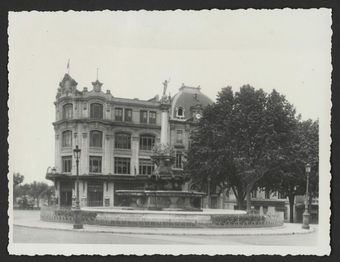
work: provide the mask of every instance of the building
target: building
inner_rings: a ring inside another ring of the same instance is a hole
[[[203,108],[213,101],[202,93],[199,87],[190,87],[183,85],[179,88],[179,92],[170,99],[169,107],[164,108],[158,95],[148,100],[132,99],[114,97],[109,90],[102,91],[103,84],[98,80],[92,83],[92,91],[85,87],[80,92],[77,88],[77,83],[69,74],[65,74],[59,85],[55,103],[56,112],[54,125],[55,135],[55,167],[46,174],[46,178],[53,181],[56,189],[56,202],[58,206],[71,206],[75,197],[76,164],[73,155],[73,150],[77,144],[81,150],[79,170],[79,193],[81,206],[118,206],[123,204],[114,191],[124,189],[144,189],[148,183],[155,167],[151,159],[153,145],[161,143],[161,135],[162,117],[167,130],[166,135],[166,142],[175,150],[175,158],[173,169],[176,187],[180,189],[188,189],[188,185],[183,182],[183,157],[190,144],[190,131],[195,125],[201,116]],[[259,190],[253,190],[251,197],[251,202],[253,209],[260,213],[283,212],[285,219],[289,218],[289,205],[286,197],[274,192],[267,192]],[[208,206],[214,208],[225,208],[232,209],[236,208],[236,199],[231,190],[226,190],[220,195],[211,194]],[[295,220],[302,216],[303,208],[302,202],[297,198],[295,214]],[[167,83],[165,80],[163,94],[164,98]],[[208,197],[202,205],[207,206]],[[166,117],[161,116],[166,111]]]
[[[158,95],[148,100],[131,99],[114,97],[109,90],[102,91],[103,84],[97,79],[92,85],[92,91],[85,87],[80,92],[77,88],[77,83],[69,74],[65,74],[59,85],[55,103],[56,113],[55,120],[53,124],[55,132],[55,167],[46,174],[46,178],[53,181],[56,189],[56,202],[58,206],[71,206],[75,195],[76,164],[73,155],[73,149],[78,145],[81,150],[81,155],[79,161],[79,194],[81,206],[117,206],[121,204],[115,193],[116,190],[127,189],[145,189],[155,167],[151,159],[152,149],[155,144],[160,143],[161,135],[161,121],[166,121],[167,130],[166,135],[166,140],[175,151],[175,162],[173,168],[175,183],[179,189],[185,186],[183,182],[183,153],[188,149],[190,131],[200,117],[203,108],[213,101],[201,92],[200,87],[188,87],[183,84],[176,95],[169,99],[171,103],[166,116],[162,118],[164,109]],[[164,98],[168,81],[164,81],[163,97]]]

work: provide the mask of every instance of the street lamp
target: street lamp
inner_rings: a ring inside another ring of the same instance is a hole
[[[76,147],[73,151],[74,155],[74,157],[76,160],[76,202],[74,210],[73,209],[74,215],[74,223],[73,228],[76,229],[82,229],[83,227],[83,223],[82,225],[80,215],[81,209],[80,211],[79,192],[79,160],[81,153],[81,148],[80,150],[77,144]]]
[[[303,215],[303,221],[302,228],[304,229],[308,229],[310,228],[309,223],[310,218],[309,209],[309,175],[311,170],[311,166],[308,162],[305,167],[306,174],[307,178],[306,187],[305,206],[305,209]]]

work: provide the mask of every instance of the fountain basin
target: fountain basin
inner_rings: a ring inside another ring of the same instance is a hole
[[[82,221],[85,224],[97,225],[114,226],[141,227],[148,227],[203,228],[233,228],[237,227],[241,228],[258,227],[270,227],[283,225],[283,220],[279,216],[256,215],[246,214],[246,211],[237,210],[215,209],[204,209],[200,212],[180,211],[166,211],[144,210],[133,210],[129,208],[109,207],[81,207]],[[46,221],[69,223],[74,223],[74,215],[72,210],[64,210],[52,207],[43,207],[40,212],[41,220]]]
[[[212,216],[225,215],[233,216],[246,215],[246,211],[230,210],[219,210],[205,209],[200,212],[184,211],[176,211],[170,210],[166,211],[148,210],[135,210],[123,208],[97,207],[84,207],[81,211],[96,213],[95,224],[105,225],[120,226],[162,227],[212,227]]]
[[[119,199],[120,207],[129,207],[135,209],[160,210],[167,211],[165,210],[180,211],[202,211],[202,199],[205,194],[204,192],[189,191],[161,190],[117,190],[116,195]]]

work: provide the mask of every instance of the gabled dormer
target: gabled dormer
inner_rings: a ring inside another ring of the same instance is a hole
[[[104,83],[101,83],[98,79],[94,82],[92,82],[93,88],[94,91],[97,92],[101,92],[101,88],[103,84]]]

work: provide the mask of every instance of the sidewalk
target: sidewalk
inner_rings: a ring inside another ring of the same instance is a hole
[[[309,230],[302,229],[300,224],[285,223],[283,226],[277,227],[255,228],[170,228],[136,227],[127,227],[88,225],[85,224],[83,229],[74,230],[72,224],[50,222],[40,221],[39,212],[35,212],[24,216],[18,216],[14,215],[13,225],[17,226],[42,229],[71,231],[101,233],[131,234],[152,235],[212,235],[227,236],[268,235],[282,235],[305,234],[313,232],[317,229],[317,225],[312,225]]]

